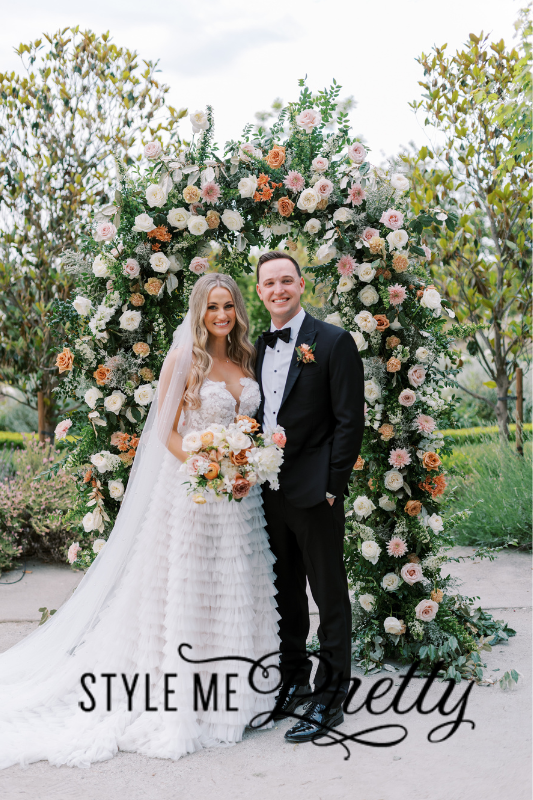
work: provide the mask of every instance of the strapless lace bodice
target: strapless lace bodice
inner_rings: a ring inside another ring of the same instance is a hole
[[[227,425],[234,421],[236,414],[254,416],[260,404],[260,390],[257,382],[250,378],[240,378],[242,389],[238,405],[223,381],[213,381],[206,378],[200,390],[201,406],[197,409],[186,411],[182,418],[179,429],[183,434],[193,430],[201,430],[214,423]]]

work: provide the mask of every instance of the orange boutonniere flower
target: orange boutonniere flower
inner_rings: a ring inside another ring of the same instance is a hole
[[[303,344],[297,347],[296,346],[297,360],[298,362],[307,363],[316,363],[315,357],[313,352],[315,348],[316,344],[310,346],[306,344]]]

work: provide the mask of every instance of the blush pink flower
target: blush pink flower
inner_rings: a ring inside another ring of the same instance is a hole
[[[407,544],[402,538],[398,537],[392,537],[388,543],[386,548],[389,555],[397,558],[403,556],[407,551]]]
[[[397,230],[402,227],[404,219],[402,212],[393,209],[389,209],[383,213],[380,222],[385,225],[389,228],[393,230]]]
[[[407,584],[411,585],[422,580],[424,576],[420,564],[416,563],[409,562],[409,563],[404,564],[400,572],[402,578]]]
[[[424,251],[425,255],[426,256],[421,259],[423,260],[429,260],[431,257],[431,250],[425,245],[421,245],[421,247]]]
[[[324,199],[329,197],[333,191],[334,187],[332,182],[328,178],[323,177],[318,180],[314,185],[314,189],[320,199]]]
[[[348,191],[349,201],[355,206],[360,206],[366,197],[366,193],[360,184],[353,184]]]
[[[426,372],[425,368],[421,365],[415,365],[408,370],[408,374],[407,376],[409,381],[412,386],[417,387],[421,386],[424,382],[426,377]]]
[[[139,263],[136,259],[128,258],[123,267],[123,274],[132,279],[138,276],[140,272],[140,267]]]
[[[272,436],[272,440],[278,447],[283,448],[284,448],[287,440],[285,435],[281,433],[274,433]]]
[[[411,463],[411,458],[408,452],[405,448],[392,449],[389,458],[389,463],[394,467],[398,469],[405,467]]]
[[[437,422],[429,415],[421,414],[416,418],[415,422],[419,431],[426,433],[431,433],[435,430]]]
[[[67,558],[70,564],[74,563],[76,561],[78,553],[82,549],[79,544],[80,543],[75,542],[75,543],[71,544],[68,551]]]
[[[213,181],[205,183],[201,191],[201,196],[203,200],[210,204],[216,203],[221,193],[221,189],[219,185]]]
[[[413,390],[409,389],[404,389],[400,394],[398,398],[398,402],[405,407],[410,407],[415,403],[416,399],[416,394]]]
[[[435,618],[439,608],[439,603],[429,599],[425,599],[420,601],[415,608],[415,615],[418,620],[429,622]]]
[[[314,158],[311,165],[313,169],[317,172],[325,172],[329,166],[329,162],[327,158],[321,156]]]
[[[367,151],[361,143],[356,143],[348,148],[348,154],[349,158],[357,164],[363,163],[367,155]]]
[[[96,230],[94,236],[95,241],[100,242],[107,242],[112,241],[115,236],[117,232],[115,225],[110,222],[102,222],[97,225]]]
[[[72,420],[68,418],[58,423],[55,429],[55,438],[58,440],[62,439],[66,436],[68,431],[72,425]]]
[[[389,296],[389,300],[392,305],[400,305],[405,299],[407,295],[406,289],[400,284],[396,284],[388,287]]]
[[[367,242],[369,242],[372,238],[379,237],[379,231],[376,229],[369,227],[368,227],[363,231],[362,235],[362,239]]]
[[[286,187],[290,190],[296,192],[302,191],[305,185],[305,180],[303,176],[298,172],[294,170],[290,170],[285,178],[283,182]]]
[[[209,267],[209,263],[207,258],[195,257],[190,262],[189,268],[194,274],[200,275],[204,273]]]
[[[349,276],[353,275],[356,269],[356,263],[351,256],[346,254],[342,256],[336,264],[339,274],[350,277]]]

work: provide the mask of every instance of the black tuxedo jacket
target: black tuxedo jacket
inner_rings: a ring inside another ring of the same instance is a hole
[[[285,428],[287,440],[280,476],[280,488],[291,503],[298,508],[309,508],[323,501],[327,492],[338,496],[343,494],[360,451],[364,429],[364,374],[362,361],[352,336],[343,329],[318,320],[306,313],[296,341],[295,348],[302,344],[315,345],[314,353],[315,361],[310,363],[299,362],[294,350],[277,419],[279,424]],[[263,424],[264,400],[262,381],[262,368],[266,345],[263,337],[258,337],[257,344],[256,376],[260,386],[262,399],[257,416],[258,422]]]

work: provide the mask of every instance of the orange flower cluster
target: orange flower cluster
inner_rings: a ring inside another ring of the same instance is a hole
[[[253,418],[246,415],[237,415],[237,421],[246,421],[250,426],[250,433],[254,433],[258,431],[260,427],[259,423]]]
[[[148,232],[147,235],[150,238],[154,238],[162,242],[169,242],[172,238],[172,234],[168,231],[167,226],[161,225]]]
[[[253,196],[255,202],[271,200],[275,188],[282,187],[283,183],[276,183],[271,181],[269,176],[263,173],[258,176],[257,187],[262,191],[256,191]]]
[[[378,268],[376,271],[376,276],[378,276],[383,275],[385,279],[390,280],[392,276],[392,274],[389,269]]]
[[[138,436],[131,435],[125,432],[117,431],[110,437],[110,443],[114,446],[126,456],[126,459],[131,460],[134,458],[136,449],[140,440]]]
[[[444,474],[433,476],[428,476],[423,483],[419,483],[419,488],[427,492],[434,498],[443,494],[447,484]]]
[[[364,468],[365,460],[359,455],[353,467],[353,469],[358,471],[363,469]]]

